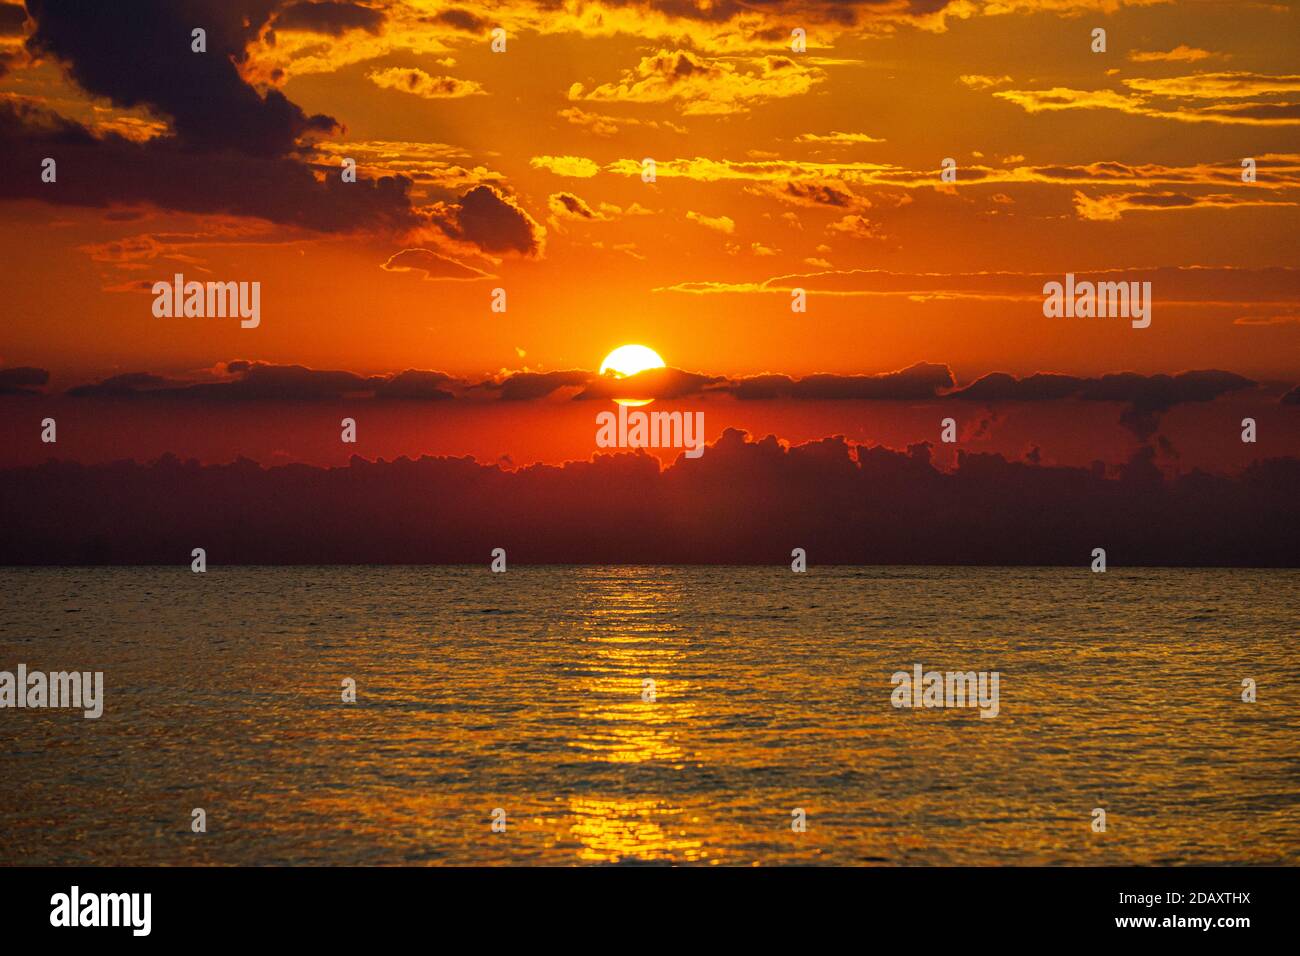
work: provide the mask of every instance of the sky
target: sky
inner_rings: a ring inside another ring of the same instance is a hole
[[[936,465],[953,468],[962,452],[994,453],[1018,462],[1118,468],[1143,453],[1168,475],[1199,468],[1226,473],[1300,449],[1300,272],[1296,271],[1300,106],[1297,9],[1290,3],[1087,0],[884,0],[880,2],[288,2],[281,0],[134,2],[88,10],[78,3],[0,5],[0,140],[10,163],[0,184],[5,301],[0,343],[0,466],[179,455],[217,464],[243,456],[268,465],[447,454],[510,467],[591,459],[596,411],[611,406],[595,373],[606,353],[629,342],[653,347],[669,367],[651,383],[661,410],[704,411],[709,443],[731,428],[791,445],[834,437],[900,450],[931,441]],[[1066,276],[1152,283],[1150,327],[1115,318],[1045,317],[1043,286]],[[260,321],[154,315],[154,282],[185,279],[260,283]],[[341,417],[358,421],[358,443],[339,442]],[[60,422],[57,447],[40,441],[45,416]],[[938,442],[943,417],[958,421],[958,443]],[[1260,422],[1257,442],[1240,441],[1244,416]],[[806,290],[806,311],[792,311],[792,289]],[[44,159],[55,159],[55,182],[42,180]]]

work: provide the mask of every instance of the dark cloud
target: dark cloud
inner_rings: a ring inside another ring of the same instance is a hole
[[[727,381],[722,377],[710,376],[669,367],[647,370],[620,378],[610,375],[592,377],[584,390],[576,396],[575,400],[601,399],[610,400],[618,398],[631,399],[672,399],[701,394],[707,387]]]
[[[777,373],[731,379],[671,367],[649,370],[622,378],[576,369],[547,372],[521,371],[481,383],[436,372],[408,370],[397,375],[364,376],[356,373],[238,360],[224,365],[230,381],[188,383],[145,372],[131,373],[68,389],[68,395],[86,397],[158,395],[210,398],[307,399],[359,394],[381,397],[457,397],[481,391],[508,401],[542,399],[564,388],[578,389],[575,400],[608,400],[618,398],[679,399],[691,396],[730,396],[740,400],[849,401],[976,401],[988,403],[1013,403],[1067,400],[1114,402],[1127,406],[1120,421],[1144,440],[1154,434],[1159,415],[1180,403],[1212,401],[1228,393],[1257,386],[1251,379],[1223,370],[1188,371],[1172,375],[1143,375],[1126,371],[1091,378],[1043,372],[1021,378],[997,371],[953,391],[953,374],[945,364],[919,363],[898,371],[874,375],[815,374],[799,378]],[[40,369],[0,369],[0,387],[21,388],[45,384],[49,374]],[[415,255],[409,267],[423,269],[429,260]],[[1282,398],[1283,403],[1296,404],[1299,387]],[[425,250],[407,250],[390,259],[390,263],[411,252],[432,255]]]
[[[276,16],[275,25],[278,29],[307,31],[339,36],[348,30],[359,29],[374,34],[378,34],[385,20],[384,11],[354,3],[326,1],[324,2],[301,2],[288,5]]]
[[[241,78],[237,65],[245,61],[247,44],[255,38],[274,8],[274,0],[213,0],[182,2],[171,0],[135,0],[126,9],[116,4],[83,3],[78,0],[29,0],[28,7],[37,27],[27,41],[32,52],[58,58],[77,85],[122,107],[145,107],[169,118],[177,141],[184,147],[217,152],[232,151],[260,157],[282,156],[294,151],[303,135],[335,132],[339,125],[328,115],[308,115],[276,89],[260,93]],[[198,26],[206,30],[207,53],[196,53],[191,50],[191,31]]]
[[[499,383],[485,383],[483,387],[499,391],[502,400],[513,401],[536,399],[545,397],[562,388],[585,386],[594,376],[591,372],[576,370],[568,370],[542,373],[534,372],[519,372],[513,373]]]
[[[911,400],[937,397],[938,392],[955,384],[952,374],[945,364],[918,363],[902,370],[876,375],[852,375],[820,374],[794,379],[784,375],[772,374],[742,378],[728,389],[737,397],[746,400],[785,398],[817,400]]]
[[[0,369],[0,395],[21,395],[40,394],[35,390],[44,386],[48,383],[50,376],[48,370],[32,367],[12,367]]]
[[[1079,395],[1085,400],[1129,402],[1130,406],[1121,414],[1120,422],[1144,442],[1156,432],[1161,414],[1176,405],[1188,402],[1206,402],[1233,391],[1256,386],[1255,382],[1236,374],[1219,370],[1185,371],[1174,376],[1162,375],[1145,376],[1130,372],[1112,374],[1086,381]]]
[[[320,231],[339,232],[366,230],[401,232],[419,227],[423,220],[412,210],[407,193],[412,183],[402,176],[343,183],[337,172],[318,182],[309,166],[294,160],[208,152],[184,148],[170,138],[140,144],[112,134],[97,137],[80,124],[19,101],[0,101],[0,147],[13,162],[13,169],[31,173],[0,177],[0,199],[37,199],[52,203],[105,208],[145,203],[184,212],[249,216]],[[39,174],[44,157],[53,157],[58,165],[58,181],[53,184],[41,183]]]
[[[967,386],[949,394],[948,398],[987,401],[1031,401],[1061,399],[1077,394],[1083,384],[1083,379],[1072,376],[1047,373],[1039,373],[1023,378],[1017,378],[1006,373],[996,372],[984,376]]]
[[[1291,405],[1300,405],[1300,385],[1297,385],[1281,397],[1280,404]]]
[[[1128,406],[1121,415],[1120,422],[1142,441],[1149,440],[1157,430],[1161,414],[1178,404],[1210,401],[1234,391],[1255,387],[1257,383],[1234,373],[1212,369],[1178,373],[1172,376],[1163,374],[1145,375],[1130,372],[1114,373],[1095,378],[1040,373],[1019,379],[1006,373],[991,373],[945,397],[962,400],[1027,402],[1073,398],[1081,400],[1123,403]]]
[[[384,399],[433,400],[437,401],[454,399],[454,393],[440,387],[450,383],[454,380],[444,373],[425,370],[406,370],[379,384],[375,390],[375,398]]]
[[[434,222],[449,236],[459,241],[469,242],[487,252],[512,252],[535,257],[542,255],[545,231],[514,199],[505,195],[493,186],[479,185],[469,190],[458,202],[439,204],[434,213]]]
[[[127,9],[115,4],[88,4],[58,0],[32,0],[28,7],[37,26],[27,42],[32,52],[57,59],[81,88],[120,107],[143,108],[170,122],[169,133],[141,144],[112,134],[96,135],[80,124],[18,99],[0,103],[0,147],[16,168],[37,170],[47,155],[59,163],[58,183],[43,184],[37,175],[6,175],[0,183],[0,198],[27,198],[62,204],[102,207],[147,203],[184,212],[250,216],[321,231],[370,230],[403,233],[425,223],[411,207],[408,178],[398,177],[343,183],[335,167],[319,180],[303,159],[304,143],[339,129],[332,117],[307,114],[276,89],[261,93],[243,80],[236,66],[246,59],[245,49],[275,9],[272,0],[139,0]],[[200,25],[207,31],[207,53],[192,53],[190,31]]]
[[[441,23],[466,32],[481,33],[487,28],[487,21],[464,9],[454,8],[439,12],[432,19],[436,22]]]
[[[185,383],[147,372],[135,372],[122,374],[105,379],[98,383],[81,385],[68,389],[66,394],[75,397],[133,397],[139,394],[161,390],[185,387]]]
[[[402,399],[444,400],[454,398],[453,393],[440,387],[455,381],[444,373],[426,370],[409,370],[390,376],[363,376],[349,371],[319,370],[297,365],[277,365],[240,360],[227,363],[225,369],[231,379],[225,381],[190,383],[142,372],[119,375],[94,384],[74,387],[67,391],[68,396],[87,398],[167,399],[221,401],[311,401],[337,399],[347,396]]]
[[[4,3],[0,5],[0,36],[21,36],[24,31],[24,24],[27,17],[26,10],[20,5]]]
[[[558,215],[563,215],[571,218],[592,221],[601,217],[580,197],[570,192],[561,192],[550,195],[548,206]]]
[[[195,541],[203,541],[210,559],[227,564],[338,563],[480,563],[494,547],[506,547],[515,566],[537,563],[719,563],[787,565],[792,546],[804,547],[812,564],[1066,565],[1087,577],[1092,548],[1105,546],[1111,566],[1298,566],[1300,459],[1259,460],[1233,478],[1196,472],[1170,479],[1162,476],[1148,447],[1108,476],[1104,469],[1041,466],[988,454],[960,454],[953,472],[936,469],[926,443],[901,451],[853,444],[838,436],[794,446],[728,429],[697,461],[681,457],[668,469],[646,454],[620,454],[509,471],[463,457],[371,462],[355,457],[346,469],[295,465],[265,469],[250,461],[205,466],[168,457],[150,465],[127,462],[90,466],[59,462],[0,470],[0,564],[184,564]]]

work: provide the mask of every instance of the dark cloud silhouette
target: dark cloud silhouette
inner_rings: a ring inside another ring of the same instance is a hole
[[[434,221],[446,234],[456,240],[469,242],[488,252],[512,252],[534,257],[542,255],[545,230],[514,200],[490,185],[480,185],[471,189],[456,203],[440,203],[435,209]]]
[[[339,232],[366,230],[401,233],[419,227],[424,221],[411,207],[408,192],[412,183],[403,176],[343,183],[337,174],[318,182],[309,166],[292,159],[205,152],[186,148],[170,137],[139,144],[112,134],[97,137],[80,124],[20,101],[0,101],[0,147],[12,160],[15,169],[40,170],[44,157],[53,157],[58,164],[58,184],[42,183],[38,174],[0,177],[0,199],[36,199],[52,203],[96,207],[122,206],[145,203],[183,212],[251,216],[320,231]]]
[[[823,400],[863,399],[876,400],[907,400],[933,398],[942,390],[955,384],[952,374],[945,364],[918,363],[899,371],[875,375],[852,375],[818,374],[799,379],[777,374],[761,375],[741,379],[729,389],[738,398],[748,400],[786,398]]]
[[[383,11],[359,4],[324,0],[324,2],[302,2],[289,4],[275,18],[275,26],[279,29],[308,31],[338,36],[349,30],[358,29],[377,35],[386,19]]]
[[[240,360],[227,363],[225,368],[230,380],[211,382],[182,382],[143,372],[115,376],[98,383],[70,388],[67,395],[83,398],[100,398],[206,400],[312,401],[354,396],[388,399],[447,400],[455,396],[441,387],[455,380],[444,373],[425,370],[409,370],[390,376],[364,376],[348,371],[318,370],[296,365],[278,365]]]
[[[1177,404],[1210,401],[1234,391],[1255,387],[1258,383],[1234,373],[1212,369],[1182,372],[1175,375],[1143,375],[1131,372],[1114,373],[1095,378],[1040,373],[1019,379],[1006,373],[991,373],[949,394],[948,398],[962,400],[1029,402],[1073,398],[1082,400],[1124,403],[1129,405],[1121,415],[1121,423],[1144,442],[1157,431],[1160,415]]]
[[[978,401],[992,404],[1065,400],[1113,402],[1126,406],[1120,421],[1145,441],[1154,433],[1160,414],[1180,403],[1211,401],[1238,390],[1256,387],[1257,382],[1223,370],[1188,371],[1172,375],[1120,372],[1092,378],[1040,372],[1020,379],[997,371],[953,391],[953,374],[945,364],[920,363],[901,370],[877,375],[817,374],[799,378],[776,373],[732,379],[669,367],[620,378],[577,369],[547,372],[519,371],[486,381],[473,381],[440,373],[407,371],[397,375],[364,376],[348,371],[324,371],[297,366],[233,360],[225,365],[230,381],[188,383],[142,371],[68,388],[68,395],[85,397],[181,396],[191,398],[311,399],[336,397],[342,394],[385,396],[413,388],[410,398],[423,393],[408,380],[387,386],[408,375],[431,375],[429,398],[472,397],[477,393],[491,394],[508,401],[543,399],[564,388],[576,389],[575,400],[627,398],[678,399],[694,396],[731,396],[739,400]],[[404,250],[383,266],[393,270],[439,268],[437,255],[424,250]],[[23,389],[45,384],[49,374],[39,369],[0,370],[0,395],[6,386]],[[6,381],[7,372],[19,377],[44,375],[42,380]],[[1297,388],[1282,398],[1283,404],[1295,404]]]
[[[139,394],[165,389],[185,387],[187,383],[181,382],[147,372],[136,372],[113,376],[98,383],[76,386],[67,390],[67,394],[74,397],[133,397]]]
[[[1017,378],[1007,373],[995,372],[981,377],[971,384],[949,394],[948,398],[984,401],[1033,401],[1062,399],[1077,395],[1085,380],[1074,376],[1046,373],[1039,373],[1023,378]]]
[[[726,380],[721,377],[714,377],[669,367],[657,369],[649,369],[620,379],[612,375],[592,376],[586,388],[576,396],[577,400],[626,398],[631,399],[672,399],[701,394],[707,387]]]
[[[31,367],[11,367],[0,369],[0,395],[23,395],[40,394],[37,390],[48,383],[50,376],[48,370]]]
[[[58,60],[79,87],[120,107],[145,108],[170,124],[168,133],[141,144],[113,134],[101,135],[30,102],[12,100],[0,103],[0,147],[18,169],[37,169],[47,155],[60,164],[57,184],[42,183],[37,176],[5,176],[0,184],[0,198],[26,198],[61,204],[101,207],[148,203],[177,211],[251,216],[322,231],[370,230],[403,233],[427,223],[411,206],[408,179],[399,176],[344,184],[336,174],[318,180],[305,160],[305,146],[312,138],[336,132],[339,126],[329,115],[308,115],[276,89],[260,93],[241,78],[237,65],[246,60],[246,46],[266,23],[276,4],[267,0],[140,0],[126,7],[55,0],[32,0],[28,7],[37,26],[26,42],[33,53]],[[192,52],[190,31],[199,25],[207,31],[207,53]]]
[[[441,387],[454,380],[444,373],[424,370],[407,370],[398,374],[376,386],[374,396],[381,399],[448,400],[455,398],[453,393]]]
[[[432,19],[436,22],[441,23],[466,32],[477,33],[485,32],[487,25],[487,21],[464,9],[454,8],[439,12]]]
[[[0,5],[0,36],[21,36],[24,31],[24,24],[27,18],[26,9],[21,5],[5,3]]]
[[[568,192],[560,192],[549,196],[549,204],[553,212],[577,219],[591,221],[601,218],[585,200],[575,194]]]
[[[1290,405],[1300,405],[1300,384],[1283,395],[1280,401],[1281,404]]]
[[[1233,478],[1194,472],[1171,479],[1163,477],[1147,447],[1118,469],[1047,467],[987,454],[960,454],[951,473],[934,468],[927,443],[902,451],[852,444],[839,436],[788,448],[770,436],[759,441],[729,429],[697,461],[680,457],[667,469],[645,454],[622,454],[511,471],[463,457],[371,462],[354,457],[344,469],[293,465],[266,469],[248,460],[205,466],[168,457],[150,465],[127,462],[90,466],[59,462],[0,470],[0,564],[158,563],[185,566],[200,543],[214,564],[352,563],[485,563],[493,547],[506,547],[515,569],[534,563],[734,563],[786,565],[793,546],[806,548],[812,568],[832,563],[1072,565],[1085,583],[1093,547],[1105,547],[1110,565],[1298,566],[1300,459],[1259,460]]]
[[[591,372],[579,370],[567,370],[543,373],[531,372],[512,373],[500,382],[484,383],[483,388],[499,391],[502,400],[515,401],[543,398],[562,388],[585,386],[593,377]]]
[[[126,9],[116,4],[88,4],[74,0],[29,0],[28,9],[37,25],[27,42],[32,52],[58,58],[77,85],[122,107],[147,107],[170,118],[176,139],[184,146],[207,151],[234,151],[262,157],[282,156],[295,150],[299,139],[309,133],[332,133],[339,126],[330,116],[306,114],[277,90],[258,92],[240,76],[237,65],[247,60],[246,47],[265,25],[275,5],[274,0],[216,0],[180,2],[173,0],[134,0]],[[206,30],[206,54],[191,51],[191,31],[198,26]]]

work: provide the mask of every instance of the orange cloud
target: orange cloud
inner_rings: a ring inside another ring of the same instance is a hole
[[[565,155],[567,156],[538,156],[530,158],[530,164],[533,168],[544,169],[560,176],[575,178],[589,178],[595,176],[600,171],[600,167],[592,160],[582,157]]]
[[[625,71],[618,82],[605,83],[587,91],[582,83],[573,83],[568,94],[569,99],[610,102],[678,103],[683,115],[731,114],[745,111],[764,100],[804,95],[825,78],[821,70],[802,66],[790,57],[770,55],[743,61],[707,60],[688,51],[659,50],[656,54],[642,58],[636,68]]]
[[[383,70],[374,70],[366,74],[367,78],[378,87],[409,93],[427,99],[457,98],[485,94],[485,90],[477,82],[446,76],[432,76],[419,68],[391,68]]]
[[[1267,206],[1280,207],[1294,207],[1300,203],[1261,198],[1223,194],[1192,195],[1166,191],[1159,192],[1110,194],[1090,198],[1077,190],[1074,194],[1074,201],[1078,218],[1095,221],[1118,221],[1126,211],[1162,211],[1219,208],[1224,209]]]

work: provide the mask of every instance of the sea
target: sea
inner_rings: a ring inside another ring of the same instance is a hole
[[[0,708],[0,865],[836,865],[840,866],[1296,864],[1300,851],[1300,570],[875,567],[521,566],[496,574],[483,566],[175,567],[0,568],[0,670],[103,672],[103,716],[91,720],[75,709]],[[998,673],[996,717],[969,706],[897,707],[895,674],[921,671]]]

